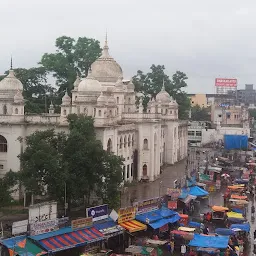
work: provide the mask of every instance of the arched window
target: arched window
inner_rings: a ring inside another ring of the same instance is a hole
[[[166,108],[165,113],[166,115],[168,111],[168,110]]]
[[[63,110],[63,115],[66,115],[67,113],[67,111],[65,110]]]
[[[1,135],[0,136],[0,152],[7,152],[7,142],[6,138]]]
[[[130,112],[130,108],[128,108],[128,114]]]
[[[101,110],[99,110],[98,113],[99,116],[101,116]]]
[[[147,176],[147,165],[145,163],[143,166],[143,176]]]
[[[128,104],[131,104],[131,98],[128,98]]]
[[[5,104],[3,107],[3,114],[6,115],[7,113],[7,106]]]
[[[133,162],[131,165],[131,177],[133,177]]]
[[[127,142],[127,138],[125,134],[124,141],[124,148],[126,148]]]
[[[131,145],[131,136],[129,134],[128,139],[128,147],[132,146]]]
[[[116,100],[117,104],[119,104],[119,97],[117,97]]]
[[[172,110],[170,110],[170,114],[172,114]]]
[[[112,152],[112,140],[109,138],[107,145],[107,150],[108,152]]]
[[[126,169],[127,173],[126,171],[127,176],[126,176],[128,180],[130,176],[129,177],[130,173],[130,165],[127,165],[127,171]]]
[[[18,110],[19,109],[15,108],[15,114],[18,114]]]
[[[148,150],[148,141],[149,140],[145,139],[143,141],[143,148],[144,150]]]
[[[93,114],[95,118],[96,112],[96,108],[94,108],[94,114]]]
[[[134,146],[134,135],[132,135],[132,146]]]
[[[119,148],[121,149],[122,148],[123,140],[121,135],[120,140]]]
[[[109,110],[109,116],[112,116],[112,110]]]

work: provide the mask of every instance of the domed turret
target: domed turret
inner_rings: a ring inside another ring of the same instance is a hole
[[[21,91],[19,90],[18,90],[14,97],[14,103],[19,104],[19,103],[23,103],[24,102],[24,98]]]
[[[92,65],[92,75],[100,82],[111,82],[115,83],[119,77],[123,75],[123,74],[122,70],[120,66],[110,55],[108,50],[109,50],[107,39],[107,35],[106,37],[105,44],[103,48],[102,54]]]
[[[163,80],[163,85],[161,90],[156,96],[156,100],[157,102],[161,101],[162,104],[169,103],[171,100],[171,98],[168,92],[165,91],[164,81]]]
[[[10,68],[9,73],[4,79],[0,81],[0,91],[13,91],[17,92],[18,90],[23,91],[23,86],[20,80],[15,77],[14,70],[11,69]]]
[[[131,78],[127,86],[127,89],[130,90],[134,90],[135,88],[134,84],[133,83],[132,78]]]
[[[95,92],[100,93],[102,91],[102,87],[100,83],[96,80],[92,74],[92,69],[89,69],[87,77],[80,82],[78,86],[78,92],[90,93]]]
[[[116,82],[115,87],[115,91],[123,91],[124,89],[124,84],[122,80],[123,80],[123,78],[121,75]]]
[[[81,82],[81,78],[77,75],[76,79],[73,85],[74,85],[74,90],[77,90],[78,86],[80,83]]]
[[[62,104],[65,105],[70,105],[71,103],[71,99],[68,94],[67,91],[67,89],[65,93],[65,94],[62,99]]]
[[[110,106],[116,105],[116,101],[113,95],[111,95],[108,99],[107,104]]]
[[[100,95],[97,99],[97,105],[101,105],[101,106],[106,104],[107,102],[106,96],[102,94],[104,93],[102,91]]]

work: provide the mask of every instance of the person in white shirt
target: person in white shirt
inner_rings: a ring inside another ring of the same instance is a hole
[[[184,256],[186,252],[186,245],[182,245],[181,248],[181,255],[183,255]]]

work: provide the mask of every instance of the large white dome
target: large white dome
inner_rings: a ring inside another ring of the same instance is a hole
[[[2,80],[0,82],[0,91],[13,91],[17,92],[19,89],[19,91],[23,91],[23,86],[21,82],[21,81],[16,78],[13,70],[9,70],[9,74]]]
[[[94,78],[92,74],[92,70],[90,69],[86,78],[81,81],[78,86],[78,92],[95,92],[100,93],[102,91],[102,87],[99,81],[98,81]]]
[[[111,82],[115,83],[118,79],[118,78],[123,76],[123,72],[119,64],[109,55],[107,41],[106,41],[103,49],[102,54],[92,65],[92,76],[100,82]]]
[[[156,101],[158,102],[165,103],[169,103],[171,101],[171,97],[168,92],[165,91],[165,87],[163,86],[161,90],[156,96]]]

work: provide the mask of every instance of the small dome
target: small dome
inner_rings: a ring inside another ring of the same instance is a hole
[[[102,89],[100,82],[95,79],[92,74],[92,71],[93,70],[89,69],[87,77],[80,82],[78,86],[78,91],[81,92],[96,92],[100,93]]]
[[[21,82],[21,81],[16,78],[13,70],[9,70],[9,74],[2,80],[0,82],[0,91],[19,91],[17,90],[23,91],[23,86]]]
[[[161,101],[161,103],[169,103],[171,101],[171,97],[168,92],[165,91],[165,87],[163,86],[161,90],[156,96],[156,100],[157,102]]]
[[[102,91],[100,95],[97,99],[97,104],[99,105],[103,105],[107,103],[106,95],[105,97],[103,94],[103,93]]]
[[[135,88],[134,83],[133,85],[132,77],[127,86],[128,91],[129,90],[134,90]]]
[[[66,90],[65,94],[62,99],[62,104],[66,105],[70,105],[71,101],[71,99],[68,94]]]
[[[18,90],[14,97],[14,103],[23,103],[24,102],[24,98],[21,91],[19,90]]]
[[[108,52],[109,48],[107,44],[107,40],[105,41],[105,45],[103,48],[102,54],[92,65],[92,73],[95,78],[100,82],[111,82],[115,83],[119,77],[123,75],[122,69],[121,68],[119,64],[110,56]]]
[[[107,104],[110,105],[116,105],[116,101],[113,95],[111,95],[108,99]]]
[[[80,77],[77,75],[77,77],[73,85],[74,85],[74,89],[77,89],[79,84],[81,81]]]

